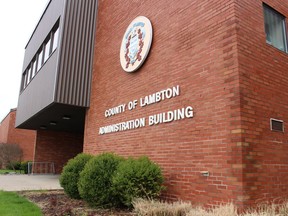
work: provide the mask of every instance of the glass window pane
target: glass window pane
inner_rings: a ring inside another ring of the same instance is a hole
[[[27,78],[26,74],[26,70],[23,75],[22,86],[22,90],[25,89],[26,85],[26,76]]]
[[[37,66],[38,72],[42,66],[43,58],[43,51],[42,49],[38,56],[38,64]]]
[[[49,57],[51,53],[50,52],[51,39],[49,39],[49,40],[45,45],[44,58],[44,62],[46,62]]]
[[[37,63],[36,65],[36,61],[35,59],[32,63],[32,79],[34,77],[37,71],[37,66],[36,68]]]
[[[31,79],[31,67],[29,67],[27,75],[27,85],[30,83]]]
[[[266,38],[266,42],[283,51],[287,51],[286,31],[285,26],[285,17],[280,14],[269,7],[268,6],[264,6],[264,16],[265,28]]]
[[[58,45],[59,31],[59,26],[55,32],[54,31],[53,38],[53,45],[52,52],[54,52]]]

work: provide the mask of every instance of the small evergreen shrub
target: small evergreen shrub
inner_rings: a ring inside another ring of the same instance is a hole
[[[21,168],[21,162],[17,161],[13,161],[13,162],[8,163],[6,167],[6,169],[11,170],[20,170]]]
[[[78,185],[79,192],[82,198],[92,206],[99,207],[107,208],[117,206],[119,202],[116,197],[112,195],[112,177],[114,173],[117,169],[120,162],[124,161],[124,158],[111,153],[104,153],[95,157],[89,161],[86,165],[84,169],[81,173]]]
[[[69,160],[67,164],[64,167],[60,177],[60,184],[64,189],[65,193],[72,198],[79,199],[81,198],[78,189],[78,184],[80,172],[84,169],[84,167],[86,164],[93,156],[84,153],[80,153],[82,154],[79,154],[75,157]]]
[[[28,174],[28,163],[31,161],[25,161],[21,162],[21,170],[23,170],[24,174]]]
[[[153,199],[158,197],[164,188],[162,185],[164,180],[160,167],[156,164],[151,161],[146,157],[141,157],[138,159],[134,159],[130,158],[120,164],[117,171],[113,177],[113,186],[114,196],[118,197],[123,205],[128,207],[132,207],[132,203],[133,199],[138,198]]]

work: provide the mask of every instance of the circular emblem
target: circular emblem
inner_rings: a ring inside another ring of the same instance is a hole
[[[143,16],[139,16],[134,19],[128,27],[123,37],[121,46],[120,51],[120,60],[122,68],[127,72],[133,72],[137,70],[144,62],[149,52],[152,41],[152,27],[151,23],[149,19]]]

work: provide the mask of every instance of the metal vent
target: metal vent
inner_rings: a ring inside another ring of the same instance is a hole
[[[275,131],[284,132],[284,122],[282,120],[272,119],[271,117],[270,122],[270,127],[272,131]]]

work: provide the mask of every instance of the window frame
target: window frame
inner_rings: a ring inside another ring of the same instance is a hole
[[[44,54],[43,56],[44,53],[43,48],[43,44],[37,53],[37,71],[38,73],[41,68],[42,68],[43,64],[43,60],[44,56],[43,58]]]
[[[59,28],[59,24],[57,25],[56,23],[56,26],[54,30],[52,32],[52,46],[51,44],[52,49],[52,53],[57,49],[58,45],[60,31]],[[57,36],[55,41],[55,35]]]
[[[31,62],[27,68],[27,81],[26,86],[28,86],[29,82],[30,84],[31,78],[32,73]]]
[[[264,3],[263,4],[263,9],[264,27],[266,43],[270,45],[283,52],[288,53],[288,41],[287,24],[286,17],[282,14],[273,8],[268,5]],[[274,43],[273,43],[272,39],[270,42],[267,38],[267,32],[268,30],[266,26],[267,21],[268,17],[265,16],[265,14],[266,12],[273,13],[277,16],[277,18],[281,19],[281,26],[283,41],[283,49],[282,49]]]
[[[31,65],[32,67],[32,79],[33,79],[37,72],[37,58],[34,58],[32,61]]]

